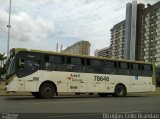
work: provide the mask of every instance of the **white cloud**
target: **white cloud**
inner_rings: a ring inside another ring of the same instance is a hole
[[[63,44],[65,48],[69,45],[71,45],[79,40],[89,40],[91,43],[91,54],[94,54],[94,50],[98,48],[102,48],[110,45],[110,29],[116,24],[121,21],[125,19],[125,7],[127,2],[132,2],[132,0],[73,0],[17,0],[12,0],[12,12],[11,23],[12,27],[11,29],[12,39],[18,40],[17,44],[13,43],[15,47],[25,47],[41,49],[47,50],[51,49],[55,49],[57,42]],[[0,0],[0,26],[4,26],[0,30],[0,34],[7,38],[7,29],[6,27],[8,19],[8,15],[6,11],[8,7],[8,2]],[[138,0],[138,3],[142,2],[143,4],[149,3],[153,4],[160,0]],[[34,43],[38,41],[38,46],[32,45],[31,40]],[[23,45],[25,44],[18,41],[26,41],[30,40],[29,42],[24,42],[29,45]],[[44,44],[48,47],[44,47],[43,43]],[[1,42],[1,35],[0,40]],[[1,49],[1,43],[0,46]]]
[[[44,40],[48,38],[49,33],[53,32],[54,28],[53,22],[49,21],[46,21],[40,17],[35,17],[35,18],[30,16],[25,12],[21,12],[17,14],[12,14],[11,19],[11,38],[15,40],[22,41],[37,41]],[[8,13],[3,10],[0,10],[0,26],[3,26],[3,30],[2,28],[0,34],[7,37],[7,28],[4,26],[7,26],[7,22],[6,22],[8,19]]]

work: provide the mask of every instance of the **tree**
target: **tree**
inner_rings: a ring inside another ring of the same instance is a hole
[[[0,52],[0,75],[7,73],[6,72],[6,68],[4,62],[5,61],[7,57],[5,57],[5,54],[1,54]]]
[[[2,68],[4,64],[4,60],[5,61],[7,57],[6,58],[5,54],[1,54],[0,52],[0,59],[1,65],[0,65]]]

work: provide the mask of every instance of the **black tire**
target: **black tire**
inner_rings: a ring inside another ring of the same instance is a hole
[[[107,97],[109,95],[106,93],[99,93],[97,94],[101,97]]]
[[[45,83],[41,85],[40,88],[40,92],[39,90],[41,98],[45,99],[49,99],[53,97],[56,93],[55,88],[51,83]]]
[[[116,86],[115,89],[114,96],[117,97],[122,97],[126,96],[126,92],[127,94],[125,86],[124,86],[120,84]]]
[[[39,92],[32,92],[32,95],[36,98],[41,98],[41,96]]]

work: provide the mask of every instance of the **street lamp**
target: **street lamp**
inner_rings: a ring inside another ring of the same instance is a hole
[[[8,27],[8,35],[7,48],[7,59],[9,56],[9,51],[10,39],[10,31],[11,25],[10,24],[11,12],[11,0],[10,0],[9,9],[9,19],[7,27]]]

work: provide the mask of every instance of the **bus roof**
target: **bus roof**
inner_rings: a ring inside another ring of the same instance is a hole
[[[84,55],[76,54],[72,54],[61,52],[48,51],[42,50],[31,49],[19,48],[14,48],[10,50],[15,50],[15,54],[19,53],[17,52],[25,51],[37,53],[52,54],[60,55],[69,56],[79,57],[88,58],[101,59],[113,61],[118,61],[125,62],[136,63],[151,64],[153,63],[149,62],[137,61],[135,61],[124,59],[120,59],[112,58],[102,57],[92,56]]]

